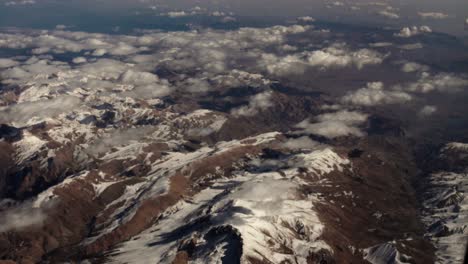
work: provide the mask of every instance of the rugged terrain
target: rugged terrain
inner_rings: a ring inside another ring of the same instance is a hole
[[[211,109],[198,110],[200,106],[174,103],[168,105],[162,100],[153,105],[147,102],[93,102],[86,112],[62,116],[57,119],[19,128],[2,125],[2,136],[2,194],[6,199],[2,205],[23,228],[19,231],[5,229],[1,236],[2,258],[23,263],[77,261],[82,260],[127,263],[141,262],[182,263],[189,261],[204,263],[227,262],[273,263],[292,262],[313,263],[356,262],[377,259],[415,263],[429,263],[434,259],[434,248],[424,236],[425,228],[418,216],[418,203],[411,182],[418,173],[401,127],[388,121],[383,126],[379,115],[374,116],[361,125],[368,135],[364,138],[340,137],[332,140],[311,136],[299,129],[289,127],[311,115],[324,113],[320,106],[328,99],[319,95],[295,97],[279,92],[272,92],[274,107],[251,117],[238,117]],[[113,126],[130,128],[114,134],[107,132]],[[27,200],[18,207],[14,207],[17,200]]]
[[[466,203],[468,145],[434,136],[434,127],[421,125],[420,130],[430,131],[432,138],[416,130],[414,124],[432,124],[427,118],[437,110],[423,101],[444,92],[454,94],[468,86],[468,79],[461,75],[446,73],[444,69],[401,60],[407,55],[432,65],[429,58],[413,51],[415,43],[401,40],[403,32],[361,33],[352,36],[373,42],[365,47],[359,43],[343,44],[343,32],[335,33],[308,25],[292,25],[258,29],[246,28],[230,31],[149,32],[141,36],[123,36],[64,31],[5,32],[0,35],[0,49],[27,50],[29,55],[1,60],[0,117],[0,259],[5,263],[370,263],[462,263],[466,245]],[[464,117],[462,107],[455,111],[442,110],[438,120],[459,120]],[[361,87],[338,94],[344,84],[349,82]],[[300,51],[292,45],[307,41],[308,45]],[[404,73],[403,83],[396,83],[395,73]],[[385,79],[381,82],[368,80],[372,74]],[[300,79],[310,75],[318,82]],[[393,112],[388,105],[402,105]],[[428,30],[415,28],[419,36]],[[325,41],[331,34],[335,43]],[[398,44],[385,43],[388,37]],[[430,35],[430,41],[442,38]],[[439,143],[429,143],[435,137]]]

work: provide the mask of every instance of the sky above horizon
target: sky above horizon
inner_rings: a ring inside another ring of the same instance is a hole
[[[394,0],[378,1],[365,0],[353,1],[335,1],[277,0],[273,1],[263,0],[238,0],[234,1],[222,0],[199,0],[195,1],[183,0],[168,1],[164,0],[142,0],[138,1],[120,0],[102,0],[98,1],[80,0],[61,1],[53,0],[0,0],[0,28],[11,27],[36,28],[50,28],[57,25],[74,26],[76,30],[97,31],[110,31],[119,27],[139,28],[164,27],[168,25],[173,25],[180,19],[183,23],[196,21],[195,17],[205,16],[228,17],[241,17],[279,24],[287,23],[288,19],[292,19],[299,16],[310,16],[318,20],[376,27],[400,28],[406,26],[416,26],[425,25],[429,26],[435,31],[461,36],[467,36],[468,2],[463,0],[450,0],[442,1],[430,0],[422,2],[417,0],[398,1]]]

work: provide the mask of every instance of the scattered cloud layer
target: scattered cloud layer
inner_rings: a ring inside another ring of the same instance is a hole
[[[295,138],[290,138],[281,144],[281,147],[291,149],[293,150],[298,149],[312,149],[320,145],[321,144],[311,139],[307,136],[301,136],[303,137]]]
[[[153,127],[139,127],[137,128],[132,128],[117,130],[105,135],[99,139],[93,142],[87,150],[89,154],[97,156],[97,155],[105,153],[115,147],[128,145],[131,142],[140,140],[144,137],[150,134],[156,129]]]
[[[45,120],[67,112],[80,106],[82,102],[79,98],[72,96],[60,96],[56,98],[48,100],[46,99],[33,102],[25,102],[2,108],[0,108],[0,123],[11,123],[15,125],[22,126],[30,124],[38,123]]]
[[[313,17],[309,16],[301,16],[303,17],[298,17],[297,20],[301,22],[314,22],[316,21]]]
[[[437,107],[435,106],[426,105],[428,106],[424,106],[418,113],[420,117],[427,117],[433,115],[436,111],[437,113]]]
[[[362,124],[367,121],[367,115],[359,112],[343,110],[338,112],[323,114],[316,117],[315,119],[317,122],[311,124],[310,120],[305,120],[298,124],[297,123],[297,127],[303,129],[301,133],[307,133],[321,136],[332,139],[343,136],[354,136],[361,137],[365,135],[358,126]]]
[[[320,50],[309,51],[282,57],[272,54],[264,54],[260,63],[262,65],[266,68],[269,73],[277,76],[294,75],[299,75],[304,73],[307,69],[314,68],[318,68],[322,70],[337,68],[354,67],[361,70],[364,66],[371,65],[377,65],[382,63],[386,56],[374,50],[366,49],[362,49],[355,51],[350,50],[344,44],[335,44]]]
[[[250,97],[248,105],[237,108],[232,110],[231,113],[236,116],[251,116],[255,115],[260,111],[265,110],[273,106],[273,103],[271,99],[273,94],[271,91],[267,91],[255,95],[251,97]]]
[[[422,18],[440,19],[444,19],[449,17],[449,15],[441,12],[418,12],[418,15]]]
[[[37,227],[42,225],[47,218],[47,214],[44,210],[51,207],[55,204],[52,202],[45,203],[42,207],[35,207],[31,201],[26,201],[21,204],[11,208],[7,209],[0,214],[0,233],[11,231],[22,231],[30,227]]]
[[[9,68],[15,66],[16,66],[20,63],[16,61],[11,59],[5,58],[0,58],[0,69]]]
[[[418,26],[414,26],[410,27],[406,27],[402,28],[400,32],[395,34],[395,36],[405,38],[413,37],[414,36],[427,33],[431,33],[432,31],[432,29],[430,27],[426,26],[422,26],[416,27]]]
[[[368,83],[366,87],[350,92],[342,98],[342,103],[364,106],[372,106],[386,104],[392,104],[403,103],[412,100],[412,96],[405,92],[399,91],[393,91],[385,90],[383,82],[371,82],[373,83]]]
[[[376,13],[379,14],[381,16],[391,19],[399,19],[400,17],[397,13],[390,11],[387,10],[383,10]]]
[[[468,79],[453,74],[445,73],[441,73],[433,75],[424,71],[416,82],[414,82],[404,85],[399,85],[395,88],[402,90],[418,93],[427,93],[436,91],[445,93],[448,92],[457,92],[463,89],[468,88]]]
[[[402,65],[401,69],[403,72],[408,73],[416,72],[427,71],[429,70],[429,68],[428,66],[413,62],[406,62]]]
[[[32,5],[36,4],[36,1],[34,0],[13,0],[11,1],[7,1],[3,4],[6,6],[17,6]]]

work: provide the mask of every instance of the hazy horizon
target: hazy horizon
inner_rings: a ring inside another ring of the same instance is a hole
[[[262,19],[267,17],[279,24],[284,24],[287,20],[300,16],[310,16],[323,21],[396,28],[407,26],[428,25],[435,31],[465,37],[468,33],[466,29],[465,21],[468,17],[468,2],[462,0],[438,1],[425,1],[421,3],[415,0],[407,1],[308,1],[301,0],[279,1],[256,0],[252,1],[189,1],[185,0],[171,1],[112,1],[108,0],[94,1],[78,1],[74,0],[62,2],[50,0],[0,0],[0,28],[11,27],[49,28],[55,25],[77,26],[78,31],[85,20],[92,20],[98,29],[100,26],[111,27],[126,26],[125,23],[130,23],[134,27],[138,27],[145,23],[158,22],[163,14],[169,12],[188,12],[199,6],[209,12],[223,12],[232,16]]]

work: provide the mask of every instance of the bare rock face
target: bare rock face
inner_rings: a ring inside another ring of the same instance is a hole
[[[463,143],[455,142],[451,142],[442,147],[439,153],[434,159],[435,168],[429,173],[425,179],[425,187],[422,194],[423,206],[423,220],[426,225],[426,235],[431,238],[436,248],[436,261],[442,263],[461,263],[465,260],[465,256],[467,248],[466,239],[468,231],[467,228],[468,223],[466,219],[467,209],[467,202],[466,195],[468,191],[468,165],[467,161],[468,153],[468,145]]]

